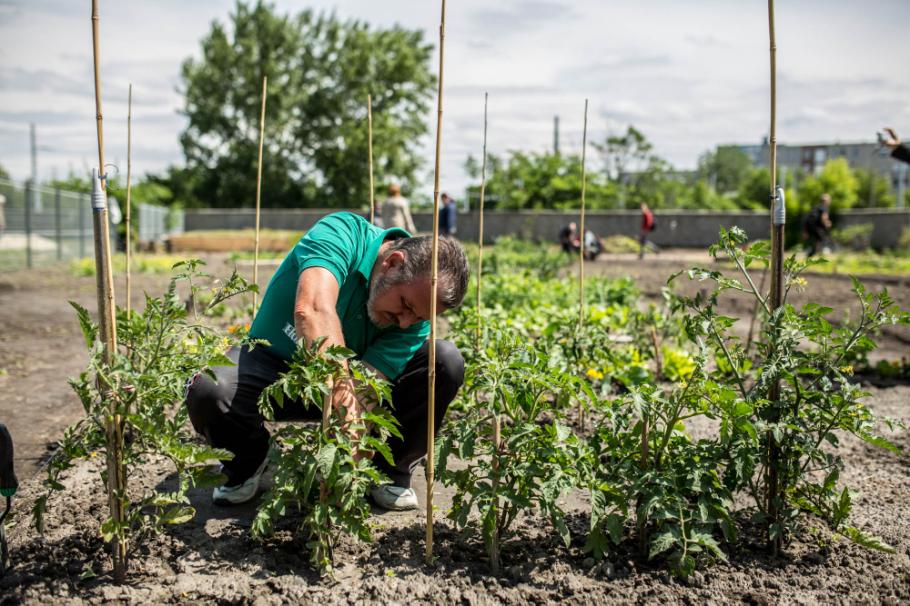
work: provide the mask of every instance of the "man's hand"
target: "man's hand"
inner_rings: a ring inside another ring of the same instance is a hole
[[[886,127],[882,130],[888,137],[883,136],[880,132],[879,137],[879,141],[885,146],[892,150],[896,148],[901,144],[901,140],[892,128]]]
[[[332,399],[332,409],[340,416],[343,412],[345,424],[349,424],[359,419],[362,415],[364,408],[357,398],[353,382],[349,377],[335,381],[333,388]]]

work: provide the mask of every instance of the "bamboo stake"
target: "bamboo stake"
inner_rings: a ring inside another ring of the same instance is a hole
[[[334,377],[329,377],[327,384],[327,390],[323,399],[321,428],[324,436],[329,428],[330,417],[332,413],[332,398],[334,386]],[[328,493],[325,477],[320,480],[320,503],[324,505],[327,503]],[[327,556],[331,559],[333,557],[331,553],[321,555]],[[331,546],[328,548],[331,550]]]
[[[370,203],[370,223],[375,225],[375,201],[374,178],[373,164],[372,127],[372,100],[369,93],[367,98],[368,112],[368,157],[369,179]]]
[[[585,231],[585,206],[586,184],[586,138],[588,103],[587,98],[585,102],[583,135],[582,158],[581,170],[582,174],[581,193],[580,226],[579,233],[580,237],[579,266],[579,328],[584,324],[584,275]]]
[[[104,166],[103,122],[100,67],[100,44],[98,0],[92,0],[92,17],[93,57],[99,172],[93,182],[93,193],[92,197],[99,318],[99,323],[104,344],[104,364],[110,366],[117,345],[113,284],[111,266],[107,200],[103,175]],[[112,518],[119,528],[124,522],[124,501],[126,490],[125,470],[123,464],[123,431],[122,418],[117,408],[116,400],[110,392],[111,387],[99,379],[99,389],[108,405],[108,417],[106,421],[108,492],[109,505]],[[126,576],[127,558],[127,543],[115,535],[112,544],[113,573],[116,582],[123,582]]]
[[[439,243],[439,199],[441,136],[443,104],[445,18],[446,0],[441,0],[441,15],[439,31],[439,69],[437,111],[437,125],[435,151],[434,186],[434,200],[430,302],[430,331],[428,370],[427,452],[426,475],[426,539],[425,560],[428,565],[433,562],[433,502],[435,431],[436,344],[437,316],[438,249]]]
[[[126,314],[129,319],[131,312],[131,118],[132,96],[132,85],[130,82],[128,90],[128,117],[127,124],[128,128],[127,171],[127,183],[126,206],[125,220],[126,226]]]
[[[478,238],[477,290],[476,293],[476,310],[477,316],[476,321],[475,350],[479,352],[481,344],[482,326],[481,301],[482,299],[482,268],[483,264],[484,226],[485,182],[487,159],[487,123],[488,93],[485,92],[484,117],[483,153],[482,164],[482,177],[480,189]]]
[[[267,91],[267,76],[264,75],[262,85],[260,126],[260,132],[258,152],[255,212],[254,254],[253,273],[253,283],[258,286],[258,261],[260,242],[260,215],[261,195],[262,165],[264,138],[264,126]],[[253,292],[253,307],[252,316],[255,317],[258,305],[258,292]]]
[[[582,179],[581,190],[580,227],[579,231],[580,239],[579,264],[579,313],[578,328],[581,329],[584,324],[584,315],[585,311],[584,298],[584,272],[585,238],[585,206],[586,184],[586,140],[588,105],[588,99],[585,99],[583,135],[581,174]],[[578,414],[580,427],[583,431],[585,427],[584,409],[582,403],[579,401]]]
[[[488,93],[485,92],[484,113],[484,125],[482,171],[482,176],[480,192],[478,240],[477,288],[476,299],[476,314],[475,353],[479,355],[482,345],[482,279],[484,232],[485,183],[487,160]],[[496,518],[498,521],[498,506],[499,466],[498,455],[501,444],[501,425],[499,415],[494,412],[492,416],[492,426],[494,450],[496,454],[492,462],[494,473],[492,484],[492,490],[496,503],[497,514]],[[500,570],[498,523],[492,534],[491,565],[494,574],[498,574]]]
[[[774,0],[768,0],[769,37],[770,41],[770,112],[769,153],[771,213],[772,230],[771,235],[772,244],[771,259],[771,304],[772,312],[782,306],[783,292],[783,250],[785,219],[784,215],[783,200],[777,195],[777,154],[776,131],[776,44],[774,10]],[[768,432],[768,510],[770,519],[769,528],[769,548],[775,556],[781,547],[781,539],[780,535],[772,539],[770,535],[770,526],[779,522],[780,515],[779,508],[781,495],[779,484],[780,448],[772,433]],[[775,408],[779,406],[780,389],[779,376],[772,381],[769,391],[769,399]],[[775,411],[773,421],[778,421],[779,414]]]

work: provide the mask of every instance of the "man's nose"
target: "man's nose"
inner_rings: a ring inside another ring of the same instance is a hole
[[[415,323],[416,319],[412,313],[405,312],[397,316],[398,322],[400,328],[405,329],[409,327]]]

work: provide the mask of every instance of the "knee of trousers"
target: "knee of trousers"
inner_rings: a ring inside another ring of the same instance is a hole
[[[214,381],[207,375],[200,373],[192,378],[187,387],[185,400],[190,420],[195,430],[202,435],[206,435],[206,429],[212,425],[213,421],[223,415],[223,408],[221,404],[228,396],[224,387]]]
[[[437,379],[444,385],[452,390],[453,398],[456,391],[463,385],[465,373],[465,364],[464,359],[458,348],[451,341],[445,340],[437,340],[436,345],[436,361]]]

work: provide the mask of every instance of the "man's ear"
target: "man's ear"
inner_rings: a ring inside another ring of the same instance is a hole
[[[392,269],[397,267],[401,265],[405,261],[406,255],[404,252],[396,250],[388,254],[383,261],[382,265],[386,269]]]

